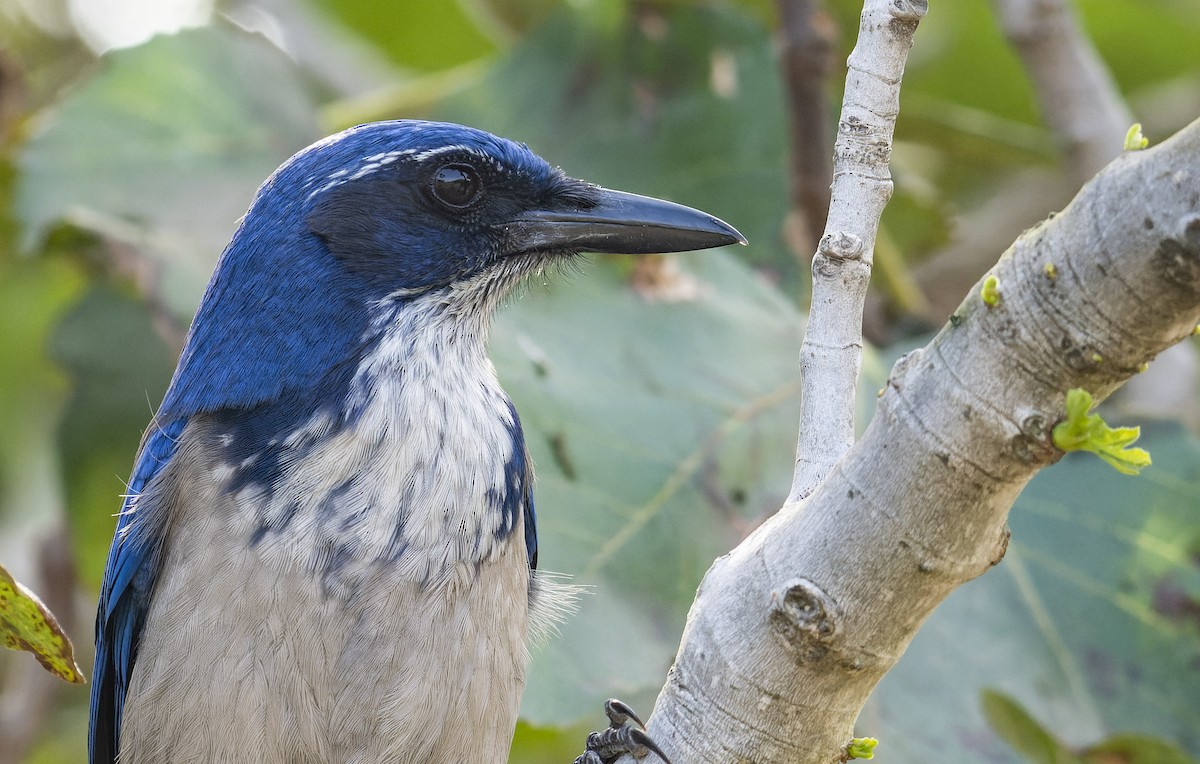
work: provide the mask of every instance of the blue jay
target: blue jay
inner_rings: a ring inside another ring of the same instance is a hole
[[[218,263],[194,320],[171,384],[139,450],[105,572],[98,610],[89,746],[91,763],[253,762],[257,764],[495,762],[506,760],[525,679],[527,631],[553,611],[553,586],[538,576],[532,469],[516,410],[499,385],[485,348],[492,312],[517,282],[581,251],[639,253],[691,250],[745,241],[736,230],[710,215],[673,203],[605,189],[568,177],[520,144],[451,123],[395,121],[363,125],[322,140],[292,157],[263,184]]]

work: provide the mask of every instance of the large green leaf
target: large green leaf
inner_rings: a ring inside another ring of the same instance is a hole
[[[156,333],[148,308],[135,297],[101,283],[95,285],[62,319],[51,340],[50,355],[71,376],[72,392],[58,427],[58,446],[75,551],[81,577],[92,587],[99,587],[112,534],[140,437],[165,392],[175,361],[175,349]]]
[[[1009,520],[1014,537],[1002,565],[954,593],[924,626],[897,667],[886,677],[860,721],[862,732],[880,737],[895,762],[943,760],[954,751],[973,761],[1015,762],[1020,760],[993,734],[980,713],[980,691],[994,687],[1017,699],[1040,725],[1076,750],[1117,732],[1135,732],[1176,741],[1185,751],[1200,748],[1200,514],[1200,443],[1177,427],[1159,424],[1143,426],[1143,441],[1155,463],[1136,478],[1121,475],[1092,455],[1076,454],[1040,474],[1023,493]]]
[[[263,38],[219,25],[156,38],[138,48],[116,51],[102,59],[99,72],[39,119],[37,128],[20,153],[16,211],[25,228],[26,248],[41,240],[52,225],[65,219],[133,245],[133,251],[161,268],[158,293],[182,319],[190,318],[213,264],[261,181],[285,158],[317,137],[314,107],[293,64]]]
[[[477,126],[524,142],[572,175],[604,185],[678,200],[709,211],[735,224],[752,242],[744,257],[788,274],[793,284],[800,278],[798,266],[782,245],[781,228],[786,206],[784,126],[780,87],[768,30],[754,19],[729,8],[668,4],[640,15],[631,9],[610,14],[613,4],[600,3],[582,10],[564,10],[510,52],[479,85],[451,99],[440,112],[444,118]]]
[[[501,314],[491,352],[521,414],[539,478],[537,489],[542,569],[569,573],[593,588],[582,596],[580,611],[562,626],[563,636],[536,651],[524,708],[525,718],[536,724],[559,724],[598,716],[602,700],[615,694],[648,710],[671,659],[697,584],[712,560],[736,544],[748,521],[778,508],[785,496],[792,464],[798,407],[795,354],[800,342],[800,318],[784,298],[725,253],[698,253],[680,259],[677,279],[687,282],[695,297],[679,302],[651,302],[627,288],[617,264],[608,261],[544,292],[538,291]]]
[[[696,586],[713,559],[737,543],[749,520],[776,509],[786,494],[794,450],[798,392],[795,356],[800,341],[799,318],[787,299],[728,256],[698,254],[681,258],[681,280],[693,280],[698,298],[676,303],[649,303],[629,289],[612,264],[516,305],[502,316],[492,353],[523,418],[537,467],[542,567],[574,574],[593,589],[581,598],[580,611],[563,625],[563,637],[536,651],[522,713],[534,724],[560,724],[598,716],[603,699],[615,694],[648,711],[670,663]],[[767,29],[730,9],[671,4],[636,13],[609,2],[562,12],[509,53],[479,86],[450,99],[441,116],[522,140],[571,174],[612,187],[670,198],[717,213],[740,228],[754,244],[736,255],[797,277],[797,268],[779,242],[784,205],[782,109]]]

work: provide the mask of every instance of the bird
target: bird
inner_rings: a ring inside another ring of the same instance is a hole
[[[572,178],[517,142],[453,123],[395,120],[359,125],[317,142],[288,159],[262,184],[221,255],[195,314],[168,390],[143,436],[117,521],[98,604],[89,736],[91,764],[393,762],[487,762],[507,760],[526,674],[529,630],[553,617],[562,587],[540,573],[531,462],[517,410],[500,385],[486,349],[492,315],[516,285],[584,252],[643,254],[701,249],[746,242],[737,229],[706,213],[666,201],[605,188]]]

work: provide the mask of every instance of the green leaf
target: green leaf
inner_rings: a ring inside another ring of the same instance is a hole
[[[1076,754],[1069,750],[1053,735],[1044,729],[1011,697],[992,691],[984,691],[982,704],[984,714],[993,730],[1026,759],[1035,764],[1196,764],[1193,759],[1168,742],[1145,735],[1118,735],[1107,739]]]
[[[470,9],[464,0],[453,0],[438,2],[396,2],[392,0],[356,0],[349,2],[334,0],[311,0],[312,4],[353,32],[357,39],[371,43],[396,64],[420,71],[444,69],[492,54],[496,49],[497,41],[487,25],[480,24],[479,14]]]
[[[318,137],[314,109],[301,77],[287,58],[263,38],[221,25],[156,38],[141,46],[113,52],[102,59],[99,72],[39,118],[35,132],[20,151],[16,211],[25,229],[25,248],[36,245],[56,222],[66,220],[127,244],[132,254],[159,269],[158,296],[183,321],[190,319],[212,267],[260,183],[284,158]]]
[[[724,5],[665,4],[652,9],[654,34],[647,34],[647,16],[620,4],[599,3],[563,10],[506,55],[480,85],[453,96],[438,112],[438,117],[473,125],[522,141],[568,173],[602,185],[680,201],[732,221],[752,242],[737,255],[783,274],[797,293],[803,276],[782,242],[781,228],[787,204],[785,123],[779,78],[769,29],[758,21]]]
[[[73,683],[84,683],[85,679],[75,661],[72,644],[52,614],[42,603],[35,594],[13,579],[4,567],[0,565],[0,636],[6,648],[31,652],[46,670],[65,681]]]
[[[1106,0],[1102,3],[1082,3],[1077,6],[1086,31],[1123,92],[1137,96],[1166,82],[1179,81],[1181,74],[1180,63],[1193,54],[1200,36],[1200,15],[1196,14],[1194,4],[1172,0],[1165,2],[1146,3],[1141,0]]]
[[[1120,735],[1106,740],[1085,750],[1082,754],[1082,760],[1088,764],[1196,764],[1197,760],[1170,743],[1147,736],[1135,735]]]
[[[1200,654],[1200,443],[1180,426],[1148,422],[1142,438],[1158,454],[1154,470],[1131,482],[1096,459],[1068,455],[1052,470],[1043,471],[1027,486],[1009,517],[1012,539],[1005,559],[990,572],[958,589],[926,622],[895,669],[884,678],[863,715],[897,762],[941,761],[952,755],[971,761],[1009,764],[1019,760],[988,726],[977,702],[983,689],[996,689],[1020,703],[1037,722],[1076,752],[1119,731],[1170,740],[1184,750],[1200,750],[1200,682],[1193,681]]]
[[[1129,448],[1140,436],[1140,427],[1111,428],[1098,414],[1089,414],[1093,401],[1092,396],[1080,387],[1066,392],[1066,418],[1053,428],[1053,441],[1056,447],[1065,452],[1084,450],[1094,453],[1120,473],[1128,475],[1137,475],[1145,467],[1151,464],[1150,454],[1141,448]]]
[[[878,739],[867,737],[865,738],[854,738],[846,748],[846,754],[851,760],[856,759],[861,759],[870,760],[874,758],[874,751],[878,744]]]
[[[700,253],[678,258],[675,278],[687,283],[692,298],[674,302],[651,301],[627,287],[620,260],[608,259],[566,282],[555,277],[548,291],[536,290],[500,315],[491,348],[503,383],[519,409],[537,472],[540,568],[572,574],[591,589],[581,597],[580,610],[562,625],[562,635],[534,653],[522,714],[528,722],[544,726],[595,718],[605,698],[616,697],[648,710],[669,666],[696,586],[713,559],[733,546],[756,519],[780,507],[789,484],[798,415],[798,388],[793,355],[776,350],[800,347],[801,320],[784,298],[725,253]]]
[[[523,722],[518,723],[508,761],[523,764],[562,764],[572,761],[583,752],[587,736],[590,731],[601,729],[608,723],[604,718],[601,705],[597,705],[594,710],[593,724],[570,727],[535,727]]]
[[[78,571],[85,582],[98,589],[125,485],[143,431],[164,394],[175,364],[176,352],[155,330],[149,309],[135,297],[102,283],[95,284],[62,319],[50,339],[49,353],[71,379],[72,389],[57,434],[58,457],[62,472]]]
[[[1128,130],[1124,140],[1123,149],[1126,151],[1133,151],[1145,149],[1149,146],[1149,141],[1142,132],[1142,127],[1141,123],[1134,123]]]
[[[1014,700],[1008,696],[992,690],[985,690],[982,694],[982,711],[991,729],[1032,764],[1078,764],[1079,760],[1063,747],[1057,739],[1043,728]]]

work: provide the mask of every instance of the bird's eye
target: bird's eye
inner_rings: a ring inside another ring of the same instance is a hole
[[[438,169],[432,176],[430,188],[432,195],[440,202],[452,208],[464,208],[470,206],[480,196],[482,183],[478,174],[472,167],[462,164],[448,164]]]

